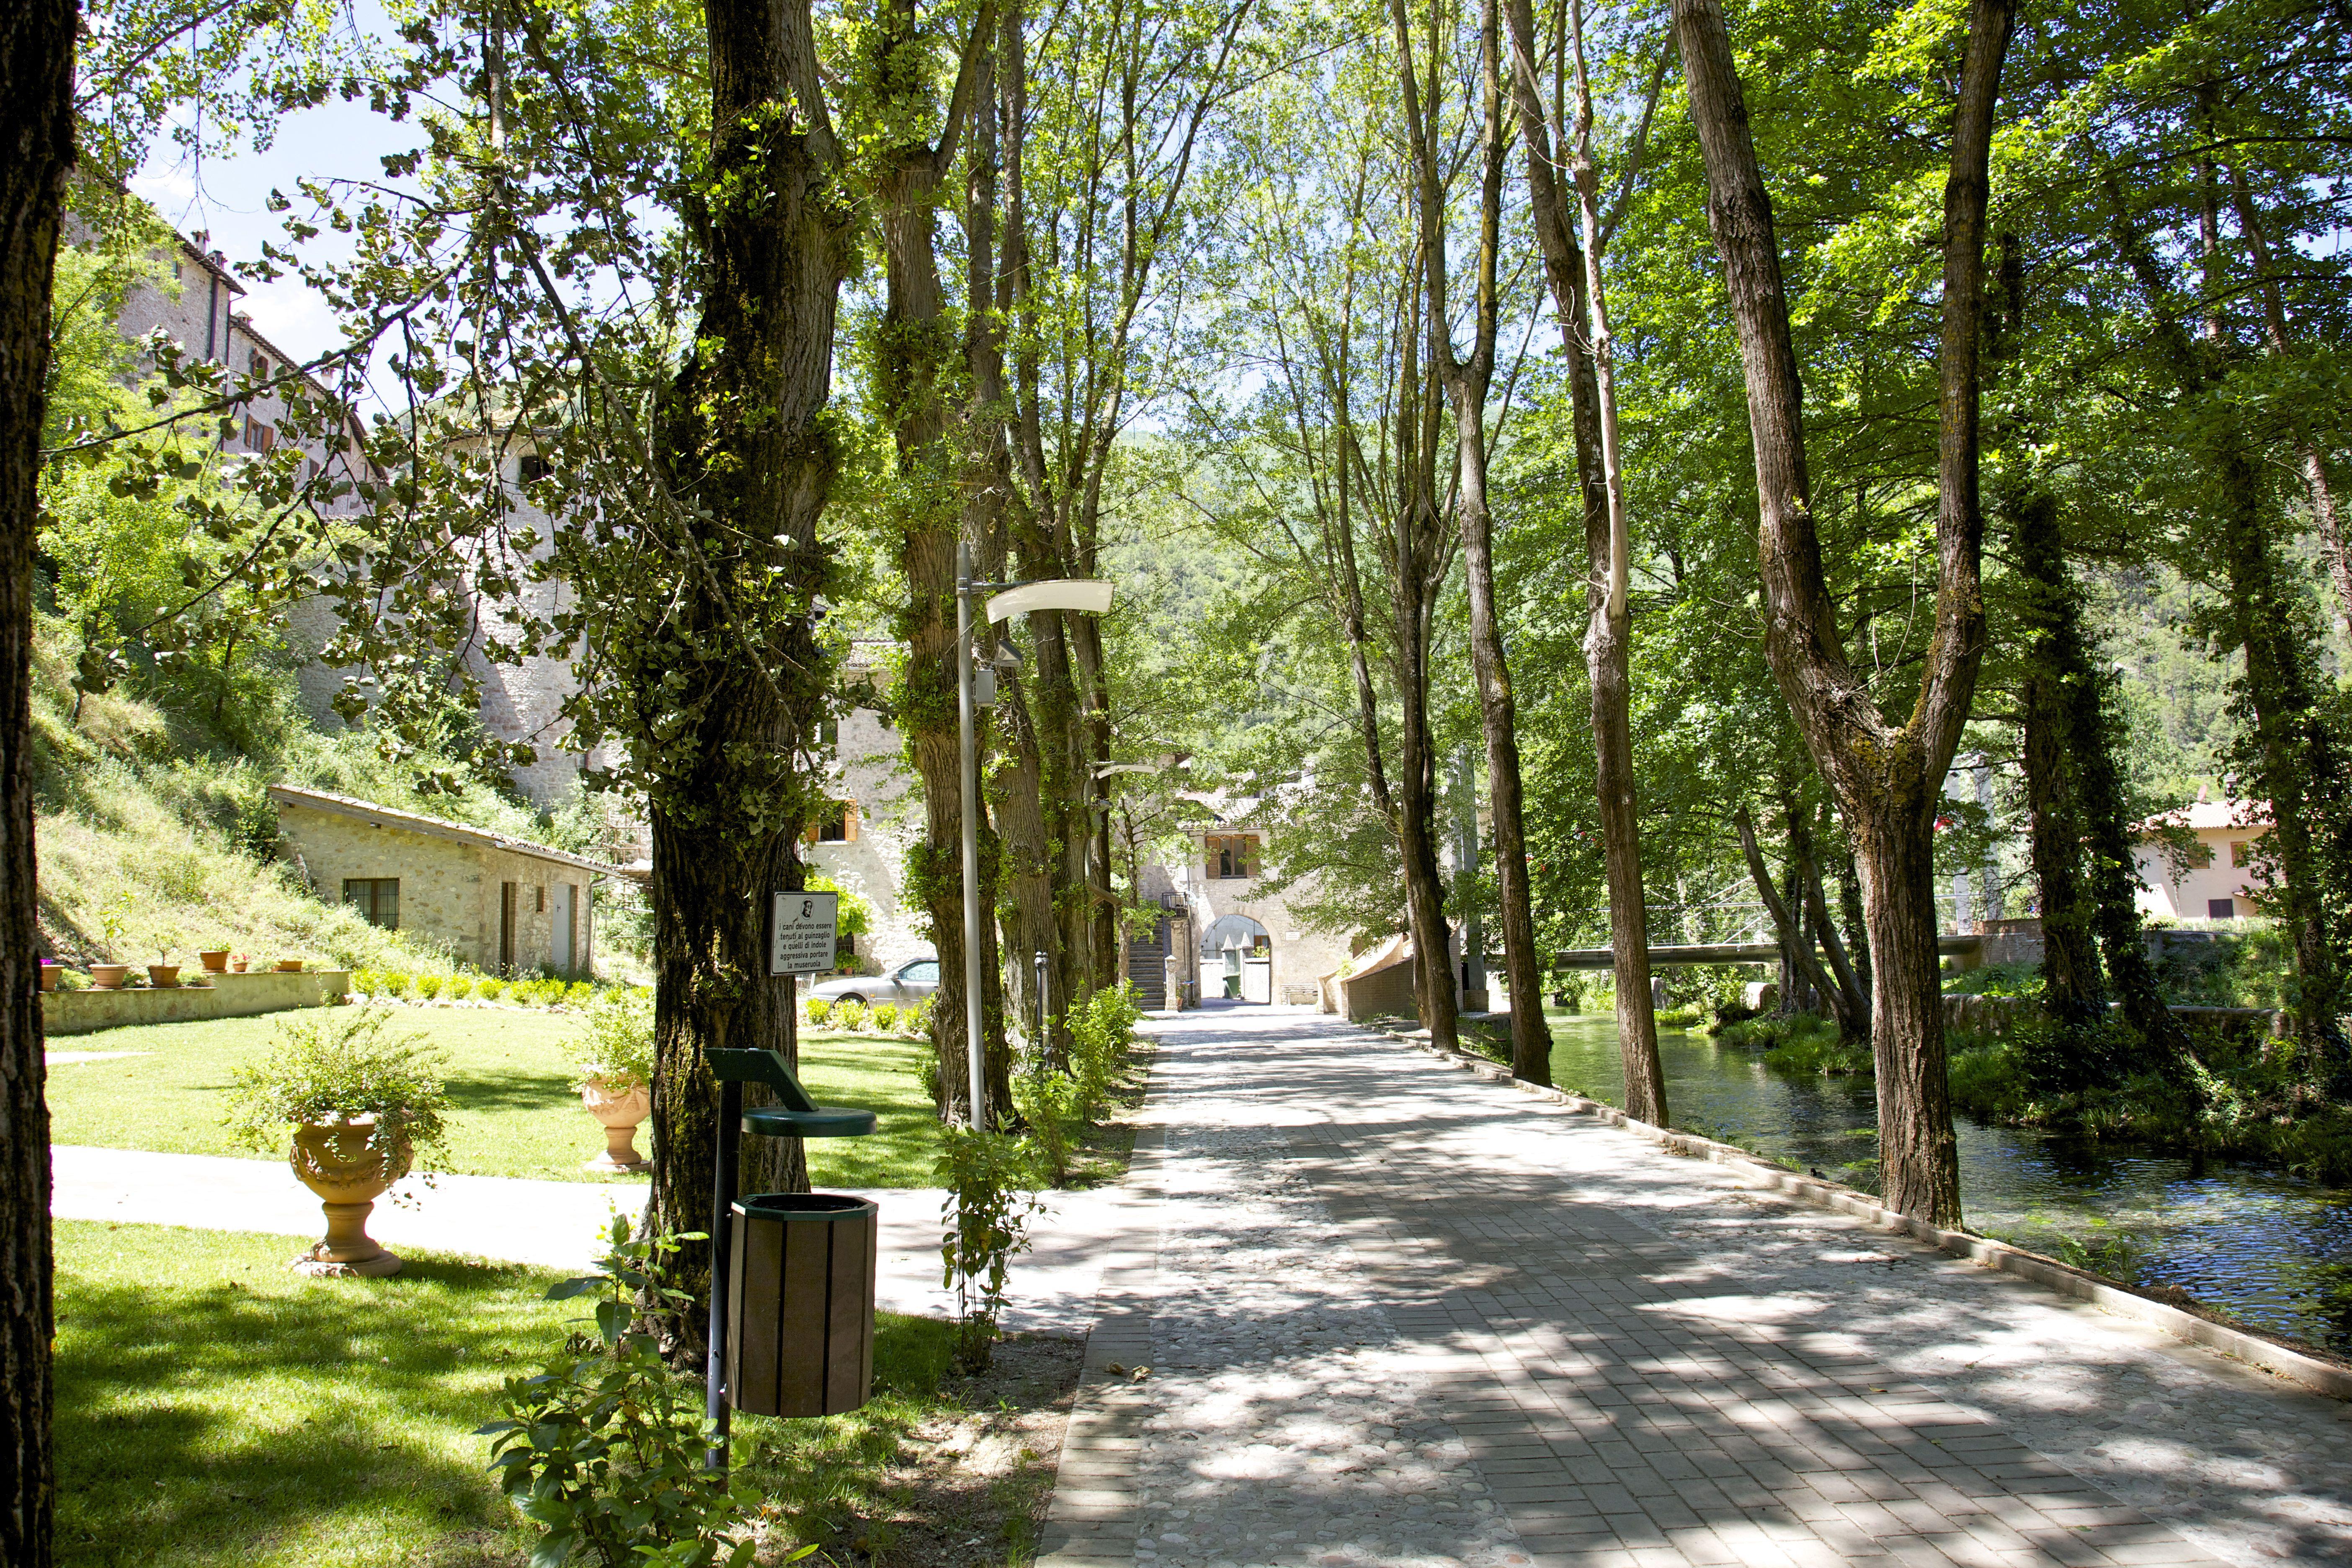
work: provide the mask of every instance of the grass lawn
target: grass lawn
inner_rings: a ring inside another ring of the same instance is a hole
[[[537,1533],[516,1523],[487,1469],[488,1445],[473,1428],[496,1416],[500,1383],[557,1357],[582,1306],[541,1299],[556,1275],[519,1266],[484,1265],[415,1252],[393,1279],[307,1280],[283,1266],[308,1240],[92,1222],[58,1226],[58,1559],[72,1568],[520,1568]],[[824,1539],[887,1510],[888,1470],[909,1432],[965,1407],[986,1408],[995,1389],[943,1389],[950,1325],[886,1313],[877,1315],[875,1398],[857,1414],[818,1421],[745,1421],[763,1449],[759,1467],[782,1520],[794,1534]],[[1007,1515],[1009,1535],[1028,1524]]]
[[[461,1173],[635,1184],[645,1178],[603,1176],[579,1168],[603,1147],[603,1133],[566,1085],[580,1052],[581,1023],[572,1016],[535,1009],[411,1007],[398,1010],[398,1025],[425,1036],[448,1058],[451,1167]],[[236,1068],[269,1053],[278,1016],[125,1027],[52,1040],[51,1052],[140,1052],[111,1059],[52,1063],[47,1080],[54,1142],[217,1155],[252,1155],[230,1142],[220,1123],[222,1098]],[[880,1123],[871,1138],[809,1141],[812,1181],[821,1187],[930,1186],[940,1132],[919,1074],[927,1046],[902,1039],[811,1031],[802,1037],[802,1079],[819,1101],[874,1109]]]

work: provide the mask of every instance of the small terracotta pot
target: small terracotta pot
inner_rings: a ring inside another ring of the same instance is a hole
[[[634,1079],[625,1079],[625,1091],[614,1093],[614,1087],[603,1078],[591,1079],[582,1092],[584,1107],[606,1131],[607,1148],[602,1154],[583,1163],[583,1170],[608,1172],[635,1172],[647,1169],[646,1163],[634,1147],[634,1132],[650,1113],[650,1087]]]
[[[166,964],[147,965],[147,973],[151,985],[156,988],[170,988],[177,986],[180,966]]]
[[[129,972],[128,964],[91,964],[89,971],[92,985],[96,989],[121,989]]]
[[[42,961],[39,973],[39,984],[41,992],[51,993],[57,991],[62,967],[47,961]]]
[[[303,961],[297,959],[282,959],[275,965],[278,973],[302,973],[304,966]]]
[[[236,954],[230,961],[231,973],[247,973],[249,960],[244,954]]]
[[[198,955],[203,968],[205,972],[215,973],[226,972],[230,955],[227,950],[202,951]]]
[[[366,1235],[365,1226],[375,1199],[409,1171],[413,1154],[406,1143],[379,1144],[373,1118],[343,1123],[299,1125],[294,1131],[289,1162],[297,1176],[320,1198],[326,1220],[326,1237],[289,1264],[293,1270],[314,1277],[351,1276],[383,1277],[398,1272],[402,1261]]]

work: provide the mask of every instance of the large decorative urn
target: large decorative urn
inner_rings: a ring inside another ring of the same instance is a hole
[[[608,1145],[603,1153],[583,1163],[583,1170],[614,1173],[632,1173],[645,1170],[647,1164],[634,1146],[635,1131],[651,1112],[650,1087],[633,1076],[615,1080],[599,1077],[589,1078],[581,1093],[586,1109],[604,1129]]]
[[[320,1198],[327,1226],[324,1238],[289,1264],[296,1271],[315,1277],[387,1276],[398,1272],[402,1261],[366,1235],[366,1223],[376,1199],[409,1171],[413,1152],[404,1141],[380,1142],[373,1119],[364,1118],[334,1124],[306,1124],[295,1128],[290,1162],[295,1173]]]

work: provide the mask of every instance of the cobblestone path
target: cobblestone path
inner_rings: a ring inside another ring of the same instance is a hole
[[[1129,1245],[1110,1264],[1041,1561],[1051,1568],[1420,1565],[1928,1564],[2352,1563],[2352,1410],[2131,1323],[1759,1188],[1738,1176],[1307,1012],[1250,1007],[1163,1020],[1147,1128],[1128,1191]]]

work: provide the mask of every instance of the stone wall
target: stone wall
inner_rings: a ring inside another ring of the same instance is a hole
[[[573,975],[584,978],[593,974],[592,872],[536,856],[371,824],[329,812],[280,803],[281,852],[301,868],[318,898],[340,904],[345,879],[394,878],[400,880],[398,930],[445,949],[460,961],[491,972],[500,968],[501,885],[517,884],[512,971],[530,973],[552,962],[558,883],[574,887]]]
[[[246,1016],[338,1003],[350,992],[349,972],[272,973],[212,974],[209,984],[119,990],[59,991],[41,994],[45,1035],[61,1037],[120,1026]]]

